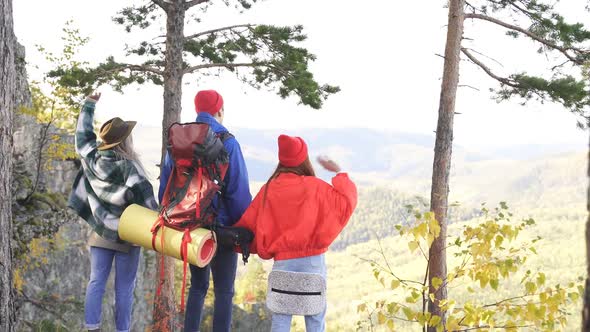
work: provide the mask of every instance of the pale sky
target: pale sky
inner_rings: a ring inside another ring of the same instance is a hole
[[[187,25],[187,33],[223,26],[244,23],[257,23],[283,25],[303,24],[309,39],[304,45],[319,58],[311,65],[319,82],[339,85],[343,90],[328,100],[322,110],[313,110],[298,104],[295,98],[283,100],[272,92],[255,90],[242,84],[230,75],[197,79],[197,75],[185,76],[183,98],[183,120],[190,121],[194,118],[193,96],[200,89],[217,89],[224,96],[226,111],[226,127],[283,128],[289,133],[296,133],[298,128],[366,127],[375,129],[430,134],[435,130],[443,59],[435,55],[444,53],[446,14],[445,1],[335,0],[268,0],[259,2],[243,15],[215,0],[200,24],[192,22]],[[523,108],[517,101],[498,103],[491,99],[489,89],[498,85],[472,64],[462,61],[461,83],[480,89],[460,88],[457,103],[457,116],[455,122],[455,143],[469,147],[516,144],[579,144],[581,148],[588,143],[587,134],[575,128],[576,118],[558,105],[533,103]],[[96,63],[111,54],[124,63],[123,46],[140,42],[139,35],[129,34],[111,21],[112,15],[132,1],[114,0],[91,1],[83,0],[14,0],[15,31],[20,42],[26,46],[28,62],[47,68],[34,46],[40,44],[57,53],[62,47],[61,31],[66,20],[73,19],[83,35],[91,38],[89,45],[80,53],[80,59]],[[504,36],[504,31],[483,22],[468,23],[464,37],[475,39],[465,44],[499,61],[500,65],[486,58],[481,59],[500,74],[507,74],[522,70],[543,73],[555,63],[536,53],[534,43],[514,41]],[[162,103],[162,88],[149,85],[127,87],[124,95],[113,92],[107,87],[100,88],[103,94],[97,113],[100,121],[116,116],[137,120],[143,125],[157,126],[161,123]],[[566,17],[587,22],[590,14],[584,11],[585,0],[570,0],[560,5]],[[38,78],[39,72],[30,68],[32,78]]]

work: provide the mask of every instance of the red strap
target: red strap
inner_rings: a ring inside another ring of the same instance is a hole
[[[162,216],[158,216],[160,217],[156,220],[151,229],[152,237],[152,247],[154,251],[158,251],[156,249],[156,238],[158,230],[164,226],[164,219]]]
[[[198,187],[196,205],[196,210],[195,214],[196,216],[196,220],[200,220],[201,212],[201,208],[200,204],[202,197],[202,180],[203,172],[202,167],[200,159],[198,162],[197,171],[197,185]]]
[[[161,256],[160,269],[160,277],[159,284],[157,290],[157,294],[158,298],[160,296],[162,287],[165,281],[164,260],[164,232],[166,228],[167,227],[161,227],[161,245],[160,252]],[[155,235],[154,233],[152,240],[152,244],[155,251]],[[157,231],[156,229],[156,233],[157,235]]]
[[[185,229],[184,234],[181,245],[180,251],[181,257],[183,260],[183,275],[181,295],[181,300],[180,313],[184,312],[185,304],[185,300],[186,278],[188,258],[188,243],[192,243],[192,238],[191,238],[189,229]]]
[[[165,191],[162,197],[162,202],[160,202],[162,206],[163,207],[161,211],[165,211],[167,206],[169,202],[169,196],[170,184],[175,176],[176,172],[176,166],[173,166],[172,171],[168,178],[167,185],[166,183]]]

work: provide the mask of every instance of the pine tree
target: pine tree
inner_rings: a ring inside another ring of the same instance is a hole
[[[428,310],[432,315],[445,316],[438,303],[446,298],[446,212],[448,207],[449,177],[451,162],[455,103],[459,81],[460,54],[499,83],[499,89],[495,90],[496,98],[500,101],[518,97],[524,104],[531,100],[548,101],[558,103],[581,117],[579,124],[582,128],[587,122],[590,99],[588,84],[585,80],[580,80],[562,70],[567,66],[579,69],[590,60],[590,50],[584,48],[584,43],[590,40],[590,33],[581,23],[569,24],[553,7],[538,0],[449,0],[449,21],[436,137],[431,196],[431,209],[435,214],[441,229],[440,235],[434,242],[429,253],[429,288],[435,300],[429,300]],[[511,37],[532,40],[539,45],[539,53],[557,53],[564,61],[554,66],[550,78],[529,75],[525,72],[515,73],[506,77],[497,74],[476,55],[481,53],[464,46],[463,23],[467,18],[479,24],[491,24],[504,31]],[[432,279],[444,281],[440,288],[433,285]],[[435,327],[430,326],[427,330],[435,332]],[[509,17],[513,22],[504,21]]]
[[[119,62],[112,56],[94,68],[89,68],[81,64],[58,68],[49,74],[62,86],[78,89],[80,95],[89,94],[98,84],[111,84],[117,91],[132,83],[151,83],[163,86],[162,160],[164,156],[167,129],[171,124],[180,120],[183,79],[185,75],[211,73],[218,74],[222,71],[232,72],[243,82],[257,89],[273,89],[280,97],[297,96],[302,104],[318,109],[329,95],[338,92],[339,88],[328,84],[320,85],[309,70],[308,63],[314,60],[315,56],[297,44],[307,39],[302,26],[278,26],[254,24],[238,24],[185,35],[188,22],[192,25],[201,21],[201,17],[191,18],[188,14],[193,9],[200,9],[198,16],[206,16],[208,7],[214,5],[208,0],[151,0],[135,6],[124,8],[112,19],[129,33],[135,30],[146,30],[165,22],[165,35],[144,41],[127,49],[128,58],[140,58],[144,61],[140,63]],[[173,260],[166,257],[165,264],[166,277],[161,297],[157,299],[154,308],[155,330],[172,330],[172,314],[175,310],[173,283]],[[241,11],[250,9],[257,0],[223,0],[224,5]]]

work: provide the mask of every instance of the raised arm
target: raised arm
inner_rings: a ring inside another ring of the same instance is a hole
[[[347,173],[339,173],[332,178],[333,189],[335,192],[334,207],[342,211],[343,219],[348,220],[356,208],[358,196],[356,185],[349,178]]]
[[[341,214],[341,223],[346,224],[357,205],[358,195],[356,186],[350,179],[347,173],[341,173],[341,168],[336,162],[325,156],[318,157],[318,161],[327,171],[338,173],[332,179],[332,186],[331,191],[333,192],[329,195],[331,204],[333,209]]]
[[[82,158],[86,159],[90,158],[91,159],[95,156],[97,149],[96,135],[93,126],[95,105],[100,98],[100,93],[87,97],[85,102],[79,115],[75,135],[75,149],[77,154]]]

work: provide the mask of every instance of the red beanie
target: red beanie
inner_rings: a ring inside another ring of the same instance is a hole
[[[195,109],[197,113],[205,112],[214,115],[222,108],[223,104],[223,99],[221,95],[217,91],[213,90],[200,90],[196,95],[194,101],[195,105]]]
[[[308,151],[307,146],[305,142],[302,138],[298,137],[293,137],[285,135],[280,135],[278,138],[278,143],[279,153],[278,153],[280,164],[286,167],[296,167],[302,164],[308,157]]]

